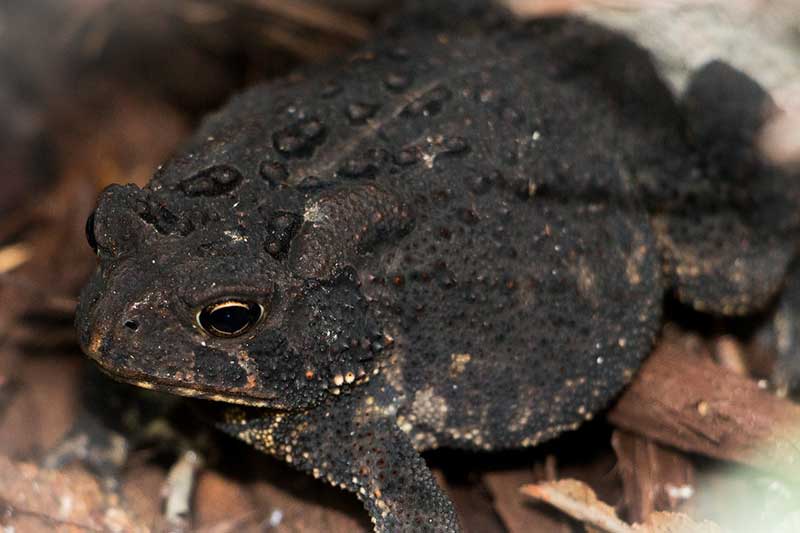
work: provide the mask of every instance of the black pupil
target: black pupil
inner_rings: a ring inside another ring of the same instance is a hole
[[[207,307],[200,313],[199,318],[200,325],[207,331],[212,334],[219,336],[235,336],[243,333],[251,326],[257,322],[261,314],[261,308],[257,304],[240,302],[227,302],[225,303],[212,305]]]
[[[97,251],[98,245],[95,235],[94,230],[95,216],[95,212],[93,211],[86,221],[85,232],[88,243],[93,250]]]

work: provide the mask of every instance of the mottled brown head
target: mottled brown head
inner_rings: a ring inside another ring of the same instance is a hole
[[[371,318],[352,269],[343,267],[328,279],[307,279],[296,273],[287,254],[293,239],[299,239],[302,222],[302,201],[280,198],[280,210],[273,209],[266,193],[241,195],[262,200],[241,200],[228,192],[199,198],[181,191],[143,190],[131,185],[108,187],[87,224],[87,234],[99,257],[99,266],[82,295],[77,320],[82,347],[108,373],[126,382],[186,395],[282,409],[303,409],[315,404],[323,396],[366,381],[381,346],[382,333]]]

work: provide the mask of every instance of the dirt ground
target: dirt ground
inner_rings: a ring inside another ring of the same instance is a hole
[[[300,64],[325,60],[354,48],[375,29],[375,2],[285,2],[273,0],[187,0],[126,2],[115,0],[43,0],[0,5],[0,524],[5,532],[72,531],[292,531],[370,531],[369,519],[354,496],[327,486],[202,425],[189,402],[109,382],[93,368],[76,343],[72,322],[77,296],[95,263],[83,228],[99,191],[111,183],[145,184],[156,167],[180,144],[200,118],[241,87],[284,74]],[[754,331],[771,320],[770,313],[732,321],[702,319],[677,309],[648,362],[614,406],[577,431],[535,449],[493,454],[472,454],[444,450],[425,456],[454,502],[467,532],[511,532],[634,531],[628,524],[643,524],[636,531],[800,531],[800,408],[776,366],[775,354],[758,342]],[[575,2],[544,2],[539,11],[560,11]],[[789,143],[779,152],[787,161],[798,155]],[[94,445],[93,432],[103,432],[103,446]]]

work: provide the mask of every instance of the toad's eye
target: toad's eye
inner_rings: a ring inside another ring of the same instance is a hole
[[[98,249],[98,245],[95,234],[95,211],[93,211],[87,219],[85,227],[85,232],[87,241],[90,246],[96,253]]]
[[[201,309],[196,316],[197,324],[206,332],[217,337],[234,337],[242,335],[256,325],[264,313],[264,308],[258,303],[234,300],[228,300],[209,305]]]

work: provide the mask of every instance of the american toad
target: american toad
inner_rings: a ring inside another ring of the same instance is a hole
[[[139,386],[228,403],[220,428],[308,473],[355,493],[366,507],[378,531],[458,531],[457,517],[419,453],[439,446],[488,450],[536,445],[588,420],[617,395],[649,352],[660,327],[663,296],[669,291],[697,309],[726,314],[745,313],[764,304],[779,288],[792,253],[788,238],[796,225],[796,201],[785,194],[788,177],[760,160],[752,139],[773,108],[768,96],[744,75],[716,62],[701,70],[680,102],[664,86],[646,52],[620,35],[572,18],[519,23],[498,8],[480,7],[452,22],[418,13],[413,24],[396,23],[355,55],[336,65],[312,67],[282,80],[252,88],[206,119],[183,151],[160,168],[147,187],[113,186],[105,191],[88,225],[89,237],[99,256],[99,267],[82,296],[77,323],[84,350],[113,376]]]

